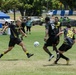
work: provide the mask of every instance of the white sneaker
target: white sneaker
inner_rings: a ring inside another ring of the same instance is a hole
[[[51,55],[48,61],[52,61],[51,60],[54,56],[55,55]]]

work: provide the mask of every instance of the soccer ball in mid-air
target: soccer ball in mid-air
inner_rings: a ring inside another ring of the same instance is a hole
[[[39,46],[39,42],[37,41],[35,41],[34,44],[35,47]]]

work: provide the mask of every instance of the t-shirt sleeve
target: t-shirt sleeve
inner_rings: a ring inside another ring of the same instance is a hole
[[[15,26],[11,24],[8,25],[9,28],[13,28]]]

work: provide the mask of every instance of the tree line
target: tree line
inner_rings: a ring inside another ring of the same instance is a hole
[[[70,10],[75,10],[76,6],[76,0],[0,0],[0,10],[1,10],[5,12],[7,12],[9,10],[19,10],[22,16],[27,15],[32,16],[30,15],[34,16],[37,15],[41,15],[43,9],[44,10],[48,10],[46,11],[56,9],[62,9],[60,10],[65,9],[70,9],[68,10],[72,9]],[[25,12],[25,13],[24,14],[24,12]]]

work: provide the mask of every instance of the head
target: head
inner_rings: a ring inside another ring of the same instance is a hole
[[[26,22],[26,18],[25,18],[21,20],[23,21],[21,22]]]
[[[28,16],[28,20],[31,20],[30,16],[29,18]]]
[[[55,17],[55,22],[58,22],[59,21],[58,17]]]
[[[21,20],[17,20],[16,23],[17,26],[21,26],[21,22],[22,24]]]
[[[6,20],[5,25],[8,25],[8,22]]]
[[[46,17],[45,20],[46,23],[50,21],[50,18],[48,17]]]
[[[67,28],[71,28],[71,24],[69,24],[71,23],[67,24]]]

